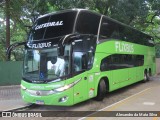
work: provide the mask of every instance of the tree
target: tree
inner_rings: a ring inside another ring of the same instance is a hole
[[[10,9],[9,11],[10,7],[10,4],[9,6],[10,0],[5,0],[6,5],[5,6],[6,16],[5,14],[6,18],[6,47],[7,49],[10,45]]]
[[[160,1],[158,0],[103,0],[3,0],[0,4],[0,24],[1,22],[0,29],[0,61],[5,59],[5,52],[6,44],[8,47],[9,43],[8,40],[10,35],[10,41],[11,43],[18,42],[27,40],[27,35],[29,32],[29,27],[25,27],[28,26],[32,26],[32,25],[37,17],[44,14],[56,11],[61,10],[76,8],[80,8],[89,9],[102,14],[106,15],[119,21],[129,25],[139,30],[151,35],[155,38],[157,44],[158,43],[160,42],[160,9],[159,11],[160,5]],[[7,16],[8,16],[6,20],[6,22],[10,22],[10,30],[7,29],[5,31],[5,27],[7,27],[9,23],[5,24],[4,25],[5,17],[5,12]],[[7,31],[10,31],[10,34],[5,36],[5,34],[9,34]],[[8,7],[4,7],[8,5],[10,6]],[[10,21],[7,20],[8,19],[10,19]]]

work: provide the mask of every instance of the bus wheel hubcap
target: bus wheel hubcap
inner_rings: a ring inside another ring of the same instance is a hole
[[[144,76],[144,80],[148,80],[147,79],[146,73]]]

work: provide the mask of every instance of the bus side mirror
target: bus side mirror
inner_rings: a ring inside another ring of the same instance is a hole
[[[87,55],[85,53],[82,57],[82,69],[85,70],[88,68],[88,62]]]
[[[26,42],[18,42],[16,43],[15,43],[11,45],[7,48],[7,54],[6,52],[7,58],[8,62],[9,61],[11,57],[11,52],[17,47],[22,45],[25,46]]]

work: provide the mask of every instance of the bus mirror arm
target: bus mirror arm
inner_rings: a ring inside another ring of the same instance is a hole
[[[58,44],[58,51],[57,49],[58,53],[58,56],[63,56],[64,54],[64,46],[62,44]]]
[[[64,47],[58,47],[58,56],[63,56],[64,54]]]
[[[24,45],[27,43],[25,42],[18,42],[16,43],[15,43],[11,45],[7,48],[6,54],[7,56],[7,60],[9,61],[11,57],[11,54],[12,50],[19,46]]]

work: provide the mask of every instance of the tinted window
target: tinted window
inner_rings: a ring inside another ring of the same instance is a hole
[[[137,55],[121,54],[114,54],[112,55],[111,55],[103,59],[101,63],[101,68],[100,66],[101,71],[114,70],[119,69],[130,68],[139,66],[143,66],[144,62],[144,56],[142,55]]]
[[[73,47],[74,51],[78,51],[89,52],[91,49],[91,51],[95,51],[96,41],[96,37],[92,37],[85,35],[87,36],[83,36],[79,38],[73,38],[75,39],[74,42],[72,42]]]
[[[101,37],[98,39],[102,40],[100,39],[105,39],[112,38],[119,39],[119,32],[117,24],[112,21],[108,19],[103,18],[101,24],[100,33],[99,37]]]
[[[63,25],[56,26],[52,27],[48,27],[46,30],[45,37],[43,38],[47,39],[48,38],[52,38],[57,36],[61,36],[72,33],[73,32],[73,28],[76,15],[76,12],[67,12],[69,13],[65,13],[51,16],[50,20],[48,21],[63,21]]]
[[[29,36],[29,40],[33,40],[48,39],[56,37],[61,36],[72,33],[73,31],[73,29],[75,21],[76,13],[78,12],[74,11],[70,11],[66,12],[57,14],[50,15],[45,17],[39,18],[36,22]]]
[[[100,19],[100,15],[93,13],[85,11],[81,11],[79,14],[76,26],[76,30],[78,33],[87,34],[92,34],[97,35],[99,25]]]
[[[31,40],[37,40],[42,39],[45,31],[45,28],[40,29],[36,30],[35,29],[36,26],[38,25],[42,25],[43,23],[47,23],[49,19],[49,15],[48,17],[40,18],[42,19],[37,20],[32,30],[31,31],[28,39]]]
[[[101,24],[100,32],[99,36],[99,40],[109,39],[112,38],[121,40],[129,42],[131,42],[144,45],[150,46],[154,46],[154,43],[153,38],[145,34],[143,34],[143,33],[132,28],[117,22],[106,17],[103,17]]]
[[[142,66],[144,63],[144,56],[142,55],[137,55],[136,58],[135,62],[135,66]]]
[[[86,36],[82,36],[79,38],[74,38],[74,42],[72,42],[73,50],[73,60],[74,64],[78,63],[78,61],[78,59],[79,61],[80,59],[82,63],[83,62],[86,57],[88,63],[86,63],[88,67],[89,70],[92,67],[94,58],[94,55],[96,47],[96,38],[97,37],[91,36],[84,35]],[[80,62],[80,61],[79,62],[79,63],[79,64],[76,66],[81,65],[82,66],[78,68],[82,68],[83,68],[83,64],[80,64]],[[81,70],[83,69],[79,69]]]

